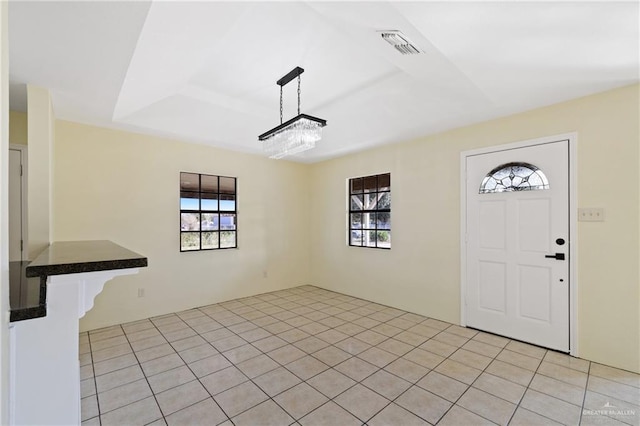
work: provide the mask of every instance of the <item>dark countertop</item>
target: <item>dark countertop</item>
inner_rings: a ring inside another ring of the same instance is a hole
[[[148,262],[146,257],[106,240],[80,241],[58,242],[51,243],[34,261],[10,262],[10,305],[11,309],[10,322],[46,316],[46,286],[47,276],[133,268],[146,267]]]
[[[10,321],[12,322],[27,319],[37,318],[46,316],[46,278],[37,277],[33,278],[27,278],[25,272],[29,261],[14,261],[9,263],[10,277]]]
[[[56,275],[143,267],[147,267],[147,258],[107,240],[98,240],[96,241],[72,241],[51,243],[26,269],[26,276],[30,277]]]

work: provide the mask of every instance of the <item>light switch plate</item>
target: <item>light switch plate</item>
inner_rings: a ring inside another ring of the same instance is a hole
[[[578,221],[604,222],[604,216],[604,208],[578,208]]]

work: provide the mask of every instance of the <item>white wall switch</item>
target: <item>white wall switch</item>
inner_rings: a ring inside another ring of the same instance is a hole
[[[604,208],[578,208],[578,221],[582,221],[603,222],[604,220]]]

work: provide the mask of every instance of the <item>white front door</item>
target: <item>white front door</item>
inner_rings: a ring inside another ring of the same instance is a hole
[[[565,352],[569,350],[569,140],[466,156],[466,278],[465,313],[468,326]]]

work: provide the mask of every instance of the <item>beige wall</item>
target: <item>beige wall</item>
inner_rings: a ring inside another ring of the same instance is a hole
[[[56,122],[53,237],[54,241],[108,239],[149,257],[149,267],[141,269],[138,275],[117,278],[107,283],[104,290],[96,299],[95,307],[81,320],[81,330],[87,330],[236,298],[309,283],[309,184],[307,166],[284,161],[272,161],[260,156],[243,154],[192,144],[61,121]],[[234,176],[238,178],[238,249],[179,253],[179,171]],[[137,288],[145,288],[145,297],[137,298]]]
[[[11,144],[15,144],[28,145],[28,132],[27,113],[23,112],[15,111],[9,111],[10,116],[9,135],[9,140]]]
[[[27,131],[28,135],[28,180],[27,202],[28,218],[28,259],[33,260],[45,249],[51,241],[53,212],[52,207],[52,173],[53,167],[52,162],[54,139],[54,114],[49,91],[39,87],[27,85],[28,109]]]
[[[605,208],[606,222],[597,223],[578,222],[578,330],[579,356],[634,371],[640,371],[640,246],[640,189],[634,184],[640,182],[638,84],[572,101],[415,140],[307,166],[174,141],[58,121],[54,155],[53,240],[110,239],[148,256],[151,265],[136,276],[116,278],[105,289],[80,325],[85,330],[271,290],[309,283],[455,323],[460,319],[460,205],[459,160],[461,151],[575,131],[578,135],[578,206]],[[187,171],[238,176],[239,182],[239,250],[180,254],[178,250],[178,171]],[[346,178],[389,171],[393,174],[393,249],[389,251],[349,248],[346,244]],[[140,286],[146,289],[145,298],[136,298]]]
[[[508,117],[466,127],[408,142],[379,148],[316,164],[311,167],[311,240],[312,269],[311,280],[313,284],[454,323],[460,321],[460,152],[467,150],[576,131],[578,135],[578,207],[601,207],[605,209],[606,222],[582,222],[578,223],[578,349],[581,357],[638,372],[640,367],[640,280],[638,267],[640,226],[639,121],[639,86],[635,85]],[[346,246],[346,180],[350,177],[379,173],[392,172],[392,251],[354,248]]]

